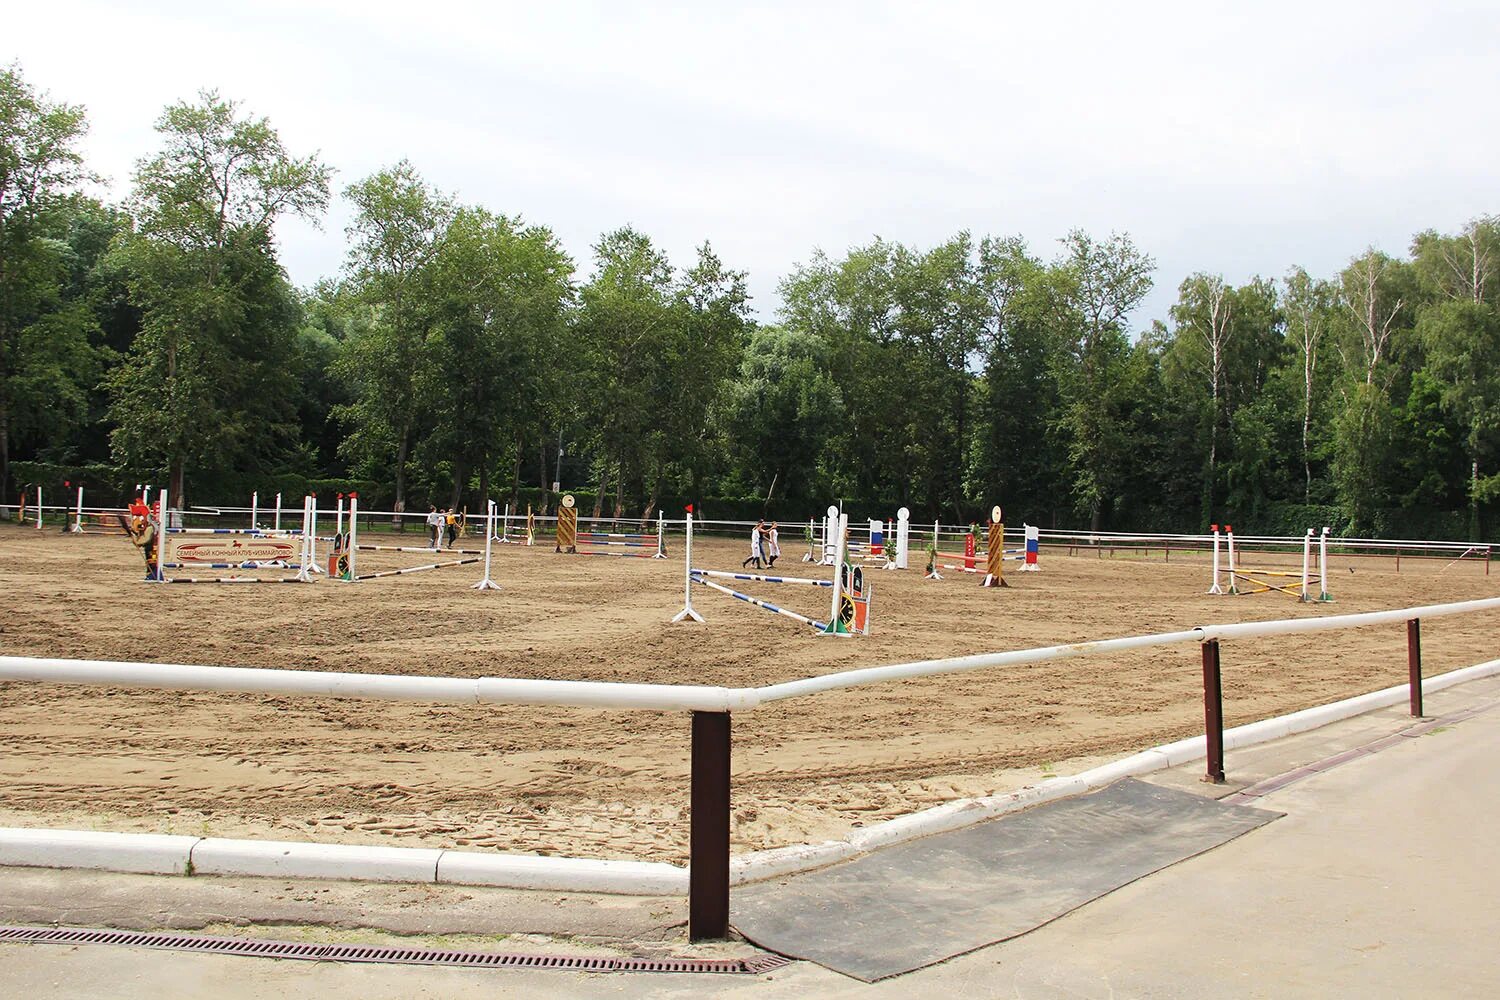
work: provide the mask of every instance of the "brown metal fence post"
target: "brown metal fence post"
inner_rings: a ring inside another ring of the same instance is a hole
[[[689,936],[691,941],[723,939],[729,934],[730,780],[731,725],[729,712],[693,711],[692,716],[690,849],[689,887]]]
[[[1409,680],[1410,713],[1412,717],[1423,717],[1422,667],[1421,660],[1420,619],[1407,620],[1407,633]]]
[[[1206,746],[1206,773],[1203,780],[1212,783],[1221,783],[1225,781],[1223,740],[1222,697],[1219,644],[1217,639],[1210,639],[1202,642],[1202,653]]]

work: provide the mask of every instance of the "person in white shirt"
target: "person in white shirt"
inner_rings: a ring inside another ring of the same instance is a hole
[[[429,513],[426,518],[426,522],[429,533],[429,547],[435,549],[439,548],[441,540],[441,534],[444,522],[443,514],[436,509],[434,505],[429,505]]]
[[[778,530],[776,522],[771,522],[766,530],[764,551],[767,559],[767,566],[773,568],[776,560],[780,555]]]
[[[750,541],[751,545],[750,556],[742,562],[742,568],[746,567],[753,561],[756,570],[762,568],[762,546],[764,526],[764,520],[759,520],[752,531]]]

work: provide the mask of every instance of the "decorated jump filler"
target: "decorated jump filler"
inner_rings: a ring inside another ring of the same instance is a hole
[[[992,508],[987,540],[986,561],[987,573],[981,585],[985,587],[1010,587],[1003,577],[1003,564],[1005,552],[1004,543],[1005,530],[1002,509],[998,504]]]
[[[566,552],[572,554],[577,554],[577,514],[575,498],[569,493],[562,497],[558,512],[556,527],[556,543],[555,552],[560,553]]]

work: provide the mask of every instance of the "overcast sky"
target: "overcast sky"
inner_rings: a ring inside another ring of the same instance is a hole
[[[85,104],[93,128],[84,148],[93,168],[111,178],[110,197],[125,197],[133,162],[158,146],[151,126],[165,105],[211,86],[271,120],[294,155],[318,150],[341,187],[405,157],[432,183],[464,200],[551,226],[585,272],[598,234],[627,223],[645,231],[682,266],[706,237],[729,266],[748,270],[757,314],[774,319],[777,280],[818,247],[834,256],[877,235],[925,248],[963,228],[978,234],[1020,234],[1045,258],[1068,229],[1128,232],[1159,263],[1156,290],[1135,317],[1137,328],[1164,316],[1184,275],[1203,269],[1237,283],[1254,275],[1281,276],[1293,263],[1329,275],[1368,245],[1400,255],[1418,229],[1455,230],[1472,216],[1500,211],[1500,3],[910,3],[563,4],[137,3],[13,4],[0,23],[0,55],[55,100]],[[283,264],[299,286],[339,271],[348,206],[336,198],[320,230],[294,222],[280,227]]]

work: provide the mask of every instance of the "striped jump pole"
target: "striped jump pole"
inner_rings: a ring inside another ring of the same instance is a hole
[[[448,551],[463,555],[471,555],[480,556],[484,555],[484,550],[453,549],[445,550],[431,547],[397,546],[362,544],[353,547],[361,551],[382,551],[405,552],[434,554],[443,551]]]
[[[484,571],[482,579],[470,588],[482,591],[502,589],[491,579],[492,553],[492,546],[495,541],[497,504],[492,500],[487,500],[486,524],[485,528]]]
[[[835,585],[832,580],[774,576],[710,570],[694,568],[689,572],[695,576],[703,576],[717,578],[787,584],[798,584],[822,587],[831,587]]]
[[[272,583],[293,584],[308,582],[296,577],[284,578],[254,577],[228,577],[210,578],[188,577],[163,578],[160,582],[168,584],[268,584]]]
[[[699,576],[692,576],[691,579],[701,585],[774,613],[785,616],[820,631],[826,630],[826,624],[776,605],[764,600],[750,596],[718,584]]]
[[[423,572],[438,569],[477,563],[482,560],[472,557],[462,559],[378,572],[354,576],[353,580],[367,580]]]

